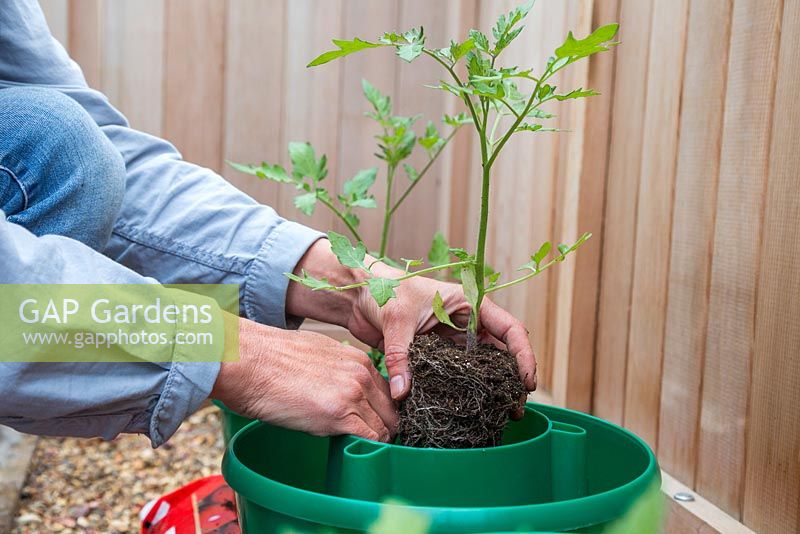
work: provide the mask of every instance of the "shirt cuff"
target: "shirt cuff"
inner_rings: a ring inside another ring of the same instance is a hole
[[[284,273],[291,273],[311,245],[319,239],[326,236],[322,233],[294,222],[283,220],[268,235],[250,266],[246,279],[243,294],[244,308],[248,318],[260,323],[281,328],[298,328],[302,323],[302,318],[286,315],[286,295],[289,281]]]

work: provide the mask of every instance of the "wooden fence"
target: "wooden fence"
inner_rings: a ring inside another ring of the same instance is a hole
[[[576,256],[527,286],[497,297],[531,326],[545,394],[557,403],[589,411],[635,430],[655,448],[672,487],[686,487],[702,495],[701,504],[673,505],[670,531],[748,531],[783,533],[800,531],[800,133],[800,1],[772,0],[541,0],[530,16],[527,29],[508,53],[510,60],[538,68],[571,28],[580,36],[601,23],[620,21],[622,46],[571,72],[561,84],[597,88],[604,96],[560,107],[557,124],[571,133],[521,135],[496,170],[489,249],[492,265],[508,274],[544,239],[567,241],[588,230],[595,236]],[[339,225],[323,210],[308,219],[294,211],[291,191],[256,182],[224,167],[223,160],[286,162],[285,145],[292,140],[308,140],[330,157],[331,184],[339,184],[360,168],[373,165],[374,128],[361,114],[367,109],[359,88],[362,76],[391,94],[399,112],[433,117],[460,109],[451,97],[421,86],[442,76],[434,63],[401,64],[385,49],[308,71],[304,65],[335,37],[375,37],[379,31],[425,25],[431,44],[438,45],[472,27],[486,28],[515,2],[483,0],[291,0],[41,0],[55,33],[82,66],[90,84],[106,92],[134,126],[172,140],[189,160],[220,170],[231,182],[284,214],[325,230]],[[457,246],[474,242],[478,172],[471,136],[465,130],[400,212],[390,247],[396,256],[424,257],[433,232],[444,231]],[[364,214],[365,240],[373,242],[378,238],[379,213]]]

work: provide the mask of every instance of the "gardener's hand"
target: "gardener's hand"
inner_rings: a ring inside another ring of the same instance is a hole
[[[364,287],[347,292],[313,291],[299,284],[292,283],[287,294],[287,309],[290,313],[344,326],[358,339],[385,352],[392,397],[397,400],[403,399],[409,392],[411,378],[407,362],[408,348],[414,336],[434,329],[441,334],[458,338],[461,334],[439,323],[432,311],[432,300],[437,290],[442,296],[446,310],[455,324],[466,325],[470,309],[460,286],[421,277],[415,277],[402,282],[396,291],[397,296],[380,309]],[[536,360],[525,328],[521,322],[488,299],[483,300],[480,320],[483,340],[500,340],[516,358],[524,385],[530,392],[536,388]],[[303,269],[315,276],[328,278],[332,284],[340,286],[363,280],[363,275],[357,271],[342,267],[331,251],[328,240],[320,240],[312,246],[298,265],[296,273]],[[379,276],[395,278],[404,273],[383,264],[376,264],[372,271]]]
[[[388,385],[363,352],[322,335],[305,331],[290,331],[264,326],[245,319],[239,319],[239,361],[223,362],[211,396],[243,416],[263,420],[277,425],[318,435],[352,434],[378,441],[389,441],[394,435],[397,422],[396,410],[389,393]]]

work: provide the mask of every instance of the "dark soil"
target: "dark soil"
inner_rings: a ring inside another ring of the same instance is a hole
[[[501,443],[502,433],[511,413],[518,408],[526,391],[519,375],[516,360],[511,354],[492,345],[482,344],[467,354],[465,348],[435,334],[417,336],[409,349],[409,363],[412,376],[412,386],[409,395],[399,406],[399,435],[401,444],[414,447],[453,448],[475,448],[496,446]]]

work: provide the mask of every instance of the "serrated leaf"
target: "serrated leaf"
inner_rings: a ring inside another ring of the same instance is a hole
[[[616,36],[618,29],[618,24],[614,23],[598,28],[584,39],[576,39],[570,30],[564,43],[554,51],[557,58],[562,58],[566,57],[575,58],[582,58],[600,52],[608,50],[607,48],[616,44],[609,42]]]
[[[301,271],[302,276],[298,276],[291,273],[284,273],[285,276],[290,279],[314,290],[329,289],[334,289],[334,286],[330,284],[326,278],[318,279],[311,276],[304,270]]]
[[[439,322],[460,331],[464,331],[465,329],[457,326],[453,323],[449,315],[445,309],[443,300],[439,292],[436,290],[432,303],[432,311]]]
[[[230,161],[226,161],[230,166],[236,170],[244,173],[257,176],[262,179],[266,179],[281,183],[293,183],[294,179],[290,178],[283,167],[277,164],[273,165],[264,162],[260,165],[241,164]]]
[[[589,89],[585,90],[580,88],[565,94],[554,94],[555,100],[562,101],[599,95],[600,93],[594,90]]]
[[[299,195],[294,198],[294,204],[296,208],[306,215],[310,216],[314,213],[317,200],[317,192],[312,192]]]
[[[396,280],[383,278],[368,278],[368,284],[369,290],[379,307],[381,307],[387,303],[389,299],[394,298],[396,295],[394,289],[400,285],[400,282]]]
[[[460,43],[452,41],[450,46],[449,51],[451,59],[454,63],[459,61],[463,57],[471,50],[476,46],[472,38],[469,38],[464,41]]]
[[[366,249],[362,242],[358,242],[354,247],[346,236],[329,230],[327,235],[330,242],[332,251],[337,257],[339,261],[343,266],[360,269],[367,269],[364,265],[364,261],[366,253]]]
[[[327,157],[324,155],[317,161],[313,147],[307,142],[290,142],[288,148],[289,155],[293,166],[292,174],[297,179],[308,177],[317,182],[321,181],[327,174]]]
[[[454,255],[461,261],[470,261],[474,260],[474,256],[468,253],[465,249],[461,248],[455,248],[451,247],[449,250],[450,254]]]
[[[531,257],[531,259],[534,263],[537,270],[538,270],[541,263],[547,256],[552,248],[552,243],[546,240],[540,247]]]
[[[366,98],[373,107],[376,113],[376,118],[381,119],[388,117],[391,113],[391,100],[389,96],[384,95],[368,81],[366,79],[362,79],[362,89]]]
[[[422,26],[407,31],[400,35],[396,33],[387,33],[383,35],[380,40],[381,43],[395,45],[397,56],[410,63],[421,54],[424,48],[425,38]]]
[[[376,201],[374,197],[370,196],[371,197],[357,199],[353,201],[348,202],[348,205],[352,207],[357,207],[364,208],[373,209],[377,207]]]
[[[543,125],[539,124],[522,123],[514,130],[517,132],[524,131],[528,131],[535,132],[543,129]]]
[[[318,66],[359,51],[366,49],[379,47],[384,45],[380,43],[373,43],[357,38],[350,41],[346,40],[332,39],[333,44],[338,47],[338,50],[332,50],[324,53],[318,56],[309,63],[306,67],[311,67]]]
[[[348,212],[348,213],[344,214],[344,217],[350,225],[356,228],[360,225],[360,220],[358,216],[356,214]]]
[[[442,121],[449,126],[454,127],[458,127],[462,125],[472,123],[472,119],[465,111],[454,116],[452,116],[445,114],[443,116]]]
[[[487,53],[489,52],[489,44],[487,36],[481,32],[477,30],[471,29],[468,34],[470,39],[472,40],[476,48],[481,51]]]
[[[407,176],[410,181],[414,182],[419,179],[419,172],[415,168],[408,164],[404,163],[403,167]]]
[[[377,167],[359,170],[352,178],[343,184],[343,191],[345,196],[349,199],[354,201],[365,197],[370,187],[375,183],[377,174]]]
[[[430,249],[428,253],[428,261],[431,266],[439,266],[449,263],[450,257],[450,251],[448,243],[444,235],[440,232],[436,232],[432,241]]]
[[[487,282],[488,282],[487,286],[490,288],[496,285],[502,273],[498,272],[493,272],[487,276]]]
[[[492,33],[495,39],[495,46],[491,53],[496,56],[514,40],[519,34],[523,27],[514,28],[528,13],[533,6],[535,0],[531,0],[514,9],[507,14],[501,14],[492,30]]]

